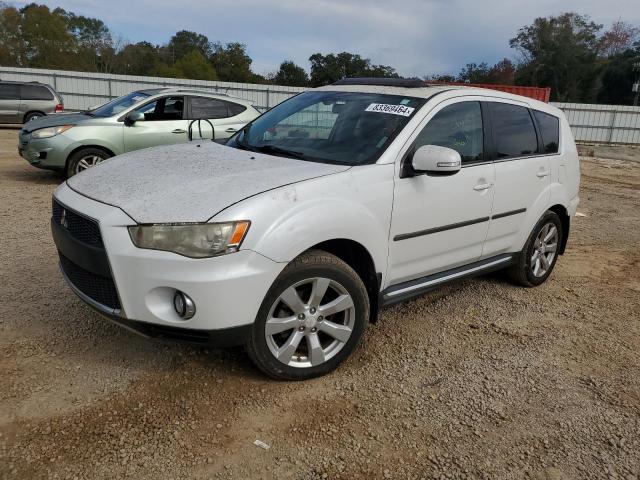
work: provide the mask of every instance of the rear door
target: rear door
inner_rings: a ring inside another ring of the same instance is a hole
[[[135,109],[145,115],[145,119],[136,122],[130,126],[125,125],[123,134],[125,151],[130,151],[160,145],[180,143],[188,141],[187,131],[189,122],[185,117],[184,96],[169,96],[159,98],[146,103]]]
[[[194,122],[192,126],[193,132],[193,138],[196,139],[201,136],[208,139],[212,139],[211,127],[208,122],[202,119],[208,120],[213,125],[215,132],[215,140],[223,140],[229,138],[247,123],[239,119],[240,114],[246,110],[245,106],[236,103],[215,98],[199,96],[188,96],[188,118],[191,120],[202,120],[199,122]]]
[[[519,251],[523,245],[518,245],[523,229],[529,229],[537,219],[530,219],[531,209],[537,202],[548,203],[550,181],[550,159],[544,153],[542,141],[537,131],[531,111],[526,104],[496,101],[486,102],[490,112],[494,150],[496,180],[492,216],[482,257],[488,257],[502,253]]]
[[[23,116],[29,112],[41,112],[47,114],[54,113],[56,102],[53,94],[49,89],[42,85],[32,84],[22,84],[20,87],[20,95],[21,99],[20,110]]]
[[[20,113],[20,95],[19,84],[0,82],[0,122],[5,123],[22,123],[22,116]]]

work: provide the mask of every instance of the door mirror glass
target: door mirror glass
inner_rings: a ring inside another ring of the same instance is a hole
[[[133,111],[135,112],[130,112],[126,117],[127,123],[132,126],[135,122],[144,120],[145,118],[145,114],[139,111]]]
[[[435,145],[423,145],[417,149],[412,158],[412,167],[416,173],[421,173],[447,175],[456,174],[461,168],[461,156],[457,151],[449,148]]]

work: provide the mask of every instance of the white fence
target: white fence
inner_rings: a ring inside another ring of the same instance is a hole
[[[255,107],[263,111],[304,90],[306,88],[225,82],[92,73],[56,70],[7,67],[0,67],[0,80],[37,81],[50,84],[64,97],[66,110],[83,110],[138,89],[168,86],[197,88],[230,95],[252,101]],[[585,143],[640,144],[640,107],[566,103],[553,103],[565,112],[577,141]]]

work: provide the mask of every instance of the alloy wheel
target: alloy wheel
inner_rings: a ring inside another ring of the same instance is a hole
[[[342,285],[334,280],[321,277],[315,277],[298,282],[283,291],[271,307],[265,325],[265,336],[268,347],[272,355],[282,363],[296,368],[306,368],[319,365],[333,358],[347,343],[352,333],[356,319],[353,299]]]
[[[97,155],[88,155],[80,159],[81,160],[77,164],[75,174],[79,173],[100,163],[105,159]]]
[[[542,277],[548,272],[552,265],[555,258],[558,246],[559,234],[558,229],[554,223],[550,222],[542,227],[537,236],[533,246],[533,252],[530,263],[533,275],[536,277]]]

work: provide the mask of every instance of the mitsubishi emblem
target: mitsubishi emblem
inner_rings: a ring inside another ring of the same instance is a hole
[[[66,212],[66,209],[63,209],[60,221],[60,225],[64,228],[66,229],[68,228],[68,224]]]

